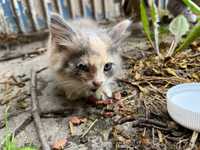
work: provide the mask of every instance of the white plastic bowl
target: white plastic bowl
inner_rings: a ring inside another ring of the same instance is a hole
[[[184,84],[180,84],[173,87],[168,90],[167,95],[167,108],[170,115],[174,120],[183,126],[192,130],[199,131],[200,133],[200,83],[186,83]]]

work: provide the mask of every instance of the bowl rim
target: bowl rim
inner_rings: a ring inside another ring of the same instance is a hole
[[[180,109],[180,108],[184,110],[185,111],[192,113],[200,114],[200,112],[194,111],[191,110],[181,106],[175,103],[172,99],[173,96],[183,92],[187,90],[187,91],[190,90],[200,90],[200,83],[194,82],[190,82],[192,83],[182,83],[174,86],[169,89],[168,90],[166,96],[167,100],[167,104],[170,103],[171,103]]]

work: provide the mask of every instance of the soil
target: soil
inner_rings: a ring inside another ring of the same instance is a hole
[[[30,81],[30,72],[33,67],[36,70],[42,70],[37,74],[38,80],[38,85],[37,90],[40,112],[41,121],[49,144],[52,145],[61,139],[67,139],[67,143],[64,150],[91,150],[134,149],[138,150],[145,149],[168,149],[181,150],[187,148],[193,132],[181,126],[174,122],[167,113],[166,104],[166,92],[170,87],[179,83],[188,82],[199,82],[200,78],[199,69],[200,60],[198,56],[199,52],[198,44],[194,44],[192,48],[166,59],[160,61],[144,36],[133,36],[127,40],[122,48],[124,61],[124,68],[125,73],[123,79],[118,79],[119,91],[123,97],[118,101],[113,104],[105,106],[97,106],[87,103],[85,99],[81,99],[73,102],[66,100],[59,92],[58,88],[51,72],[47,67],[47,62],[46,52],[39,53],[28,55],[22,55],[22,57],[0,62],[0,129],[0,135],[1,147],[7,130],[4,125],[5,111],[8,106],[8,126],[11,132],[15,134],[17,146],[34,145],[40,150],[41,146],[31,114]],[[0,51],[1,58],[12,56],[19,53],[27,53],[44,48],[46,41],[36,42],[26,45],[15,46],[12,51]],[[70,117],[77,116],[86,118],[86,121],[76,125],[70,124]],[[163,37],[164,41],[161,45],[163,53],[169,46],[171,41],[171,37]],[[198,139],[195,145],[195,149],[199,149],[200,142]],[[108,110],[112,112],[112,115],[104,114]],[[90,127],[92,123],[93,125],[89,131],[87,131]]]

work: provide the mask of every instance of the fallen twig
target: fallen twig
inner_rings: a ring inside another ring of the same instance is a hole
[[[48,67],[44,67],[36,71],[36,74],[42,73],[41,72],[46,70],[47,68],[48,70]],[[28,77],[21,80],[22,83],[26,82],[30,80],[30,77]]]
[[[22,79],[18,82],[0,82],[0,84],[6,84],[16,86],[21,87],[25,86],[25,82],[26,82],[30,81],[30,77],[26,77]],[[46,70],[47,68],[48,70],[48,67],[44,67],[36,71],[37,75],[38,74]]]
[[[135,116],[126,116],[128,117],[120,118],[117,122],[116,120],[116,124],[122,124],[128,122],[134,121],[136,119]]]
[[[37,91],[37,78],[36,74],[37,75],[35,71],[31,70],[31,92],[32,108],[32,113],[35,124],[36,129],[38,133],[38,134],[42,147],[43,150],[50,150],[50,147],[47,141],[46,136],[44,132],[40,118],[39,112],[40,110],[38,109],[37,94],[36,89]]]
[[[24,92],[19,95],[20,94],[18,94],[14,96],[7,99],[4,99],[0,100],[0,105],[4,105],[8,103],[13,100],[17,101],[24,100],[30,97],[30,95],[28,93]]]
[[[180,141],[180,140],[179,136],[177,139],[177,137],[165,136],[164,138],[172,142],[176,142],[176,143]]]
[[[156,120],[144,118],[136,118],[133,116],[129,116],[127,117],[121,118],[115,123],[118,124],[122,124],[128,122],[133,122],[133,127],[139,126],[142,127],[149,127],[158,129],[166,131],[168,131],[172,129],[168,127],[168,125],[162,122]]]
[[[199,133],[195,131],[194,130],[189,144],[188,148],[185,149],[187,150],[193,150],[194,147]]]
[[[67,108],[63,109],[49,110],[40,112],[40,117],[43,118],[53,118],[68,117],[70,115],[74,112],[74,109],[72,108]]]
[[[13,133],[15,137],[22,131],[33,121],[33,117],[32,116],[28,116],[19,126],[15,129]]]
[[[1,32],[0,39],[0,46],[4,46],[5,44],[10,45],[18,45],[20,42],[20,44],[24,43],[22,44],[29,43],[35,41],[39,41],[43,40],[47,38],[49,34],[49,31],[50,30],[46,29],[45,30],[41,32],[41,31],[37,32],[25,33],[9,34],[10,35],[6,34],[2,34]]]
[[[17,116],[23,113],[30,112],[30,110],[24,110],[22,111],[18,111],[11,113],[8,114],[6,119],[8,120],[9,119]],[[4,119],[0,119],[0,129],[4,128],[5,126],[5,120]]]
[[[45,52],[47,50],[44,48],[40,48],[42,49],[38,49],[27,53],[23,53],[19,54],[21,53],[18,54],[18,53],[14,55],[7,57],[4,56],[0,57],[0,62],[8,61],[11,60],[20,58],[24,58],[31,55],[39,55]]]
[[[158,126],[153,124],[140,122],[138,121],[134,121],[132,127],[140,127],[153,128],[161,130],[167,132],[172,131],[172,129],[170,128],[166,128]]]
[[[95,119],[94,122],[92,122],[88,129],[82,134],[80,138],[84,138],[95,124],[98,120],[99,119]]]
[[[153,127],[152,129],[152,142],[154,146],[155,144],[155,131]]]

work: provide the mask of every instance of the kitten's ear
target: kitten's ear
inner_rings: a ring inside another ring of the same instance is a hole
[[[109,33],[110,36],[113,41],[113,43],[118,43],[122,41],[128,37],[131,33],[131,26],[132,22],[131,21],[127,19],[127,20],[122,21],[113,27]]]
[[[67,48],[72,48],[73,44],[74,41],[75,43],[76,33],[72,27],[68,24],[67,24],[65,20],[57,14],[56,13],[52,13],[50,19],[50,31],[51,37],[54,42],[56,45],[57,46],[65,46]]]

